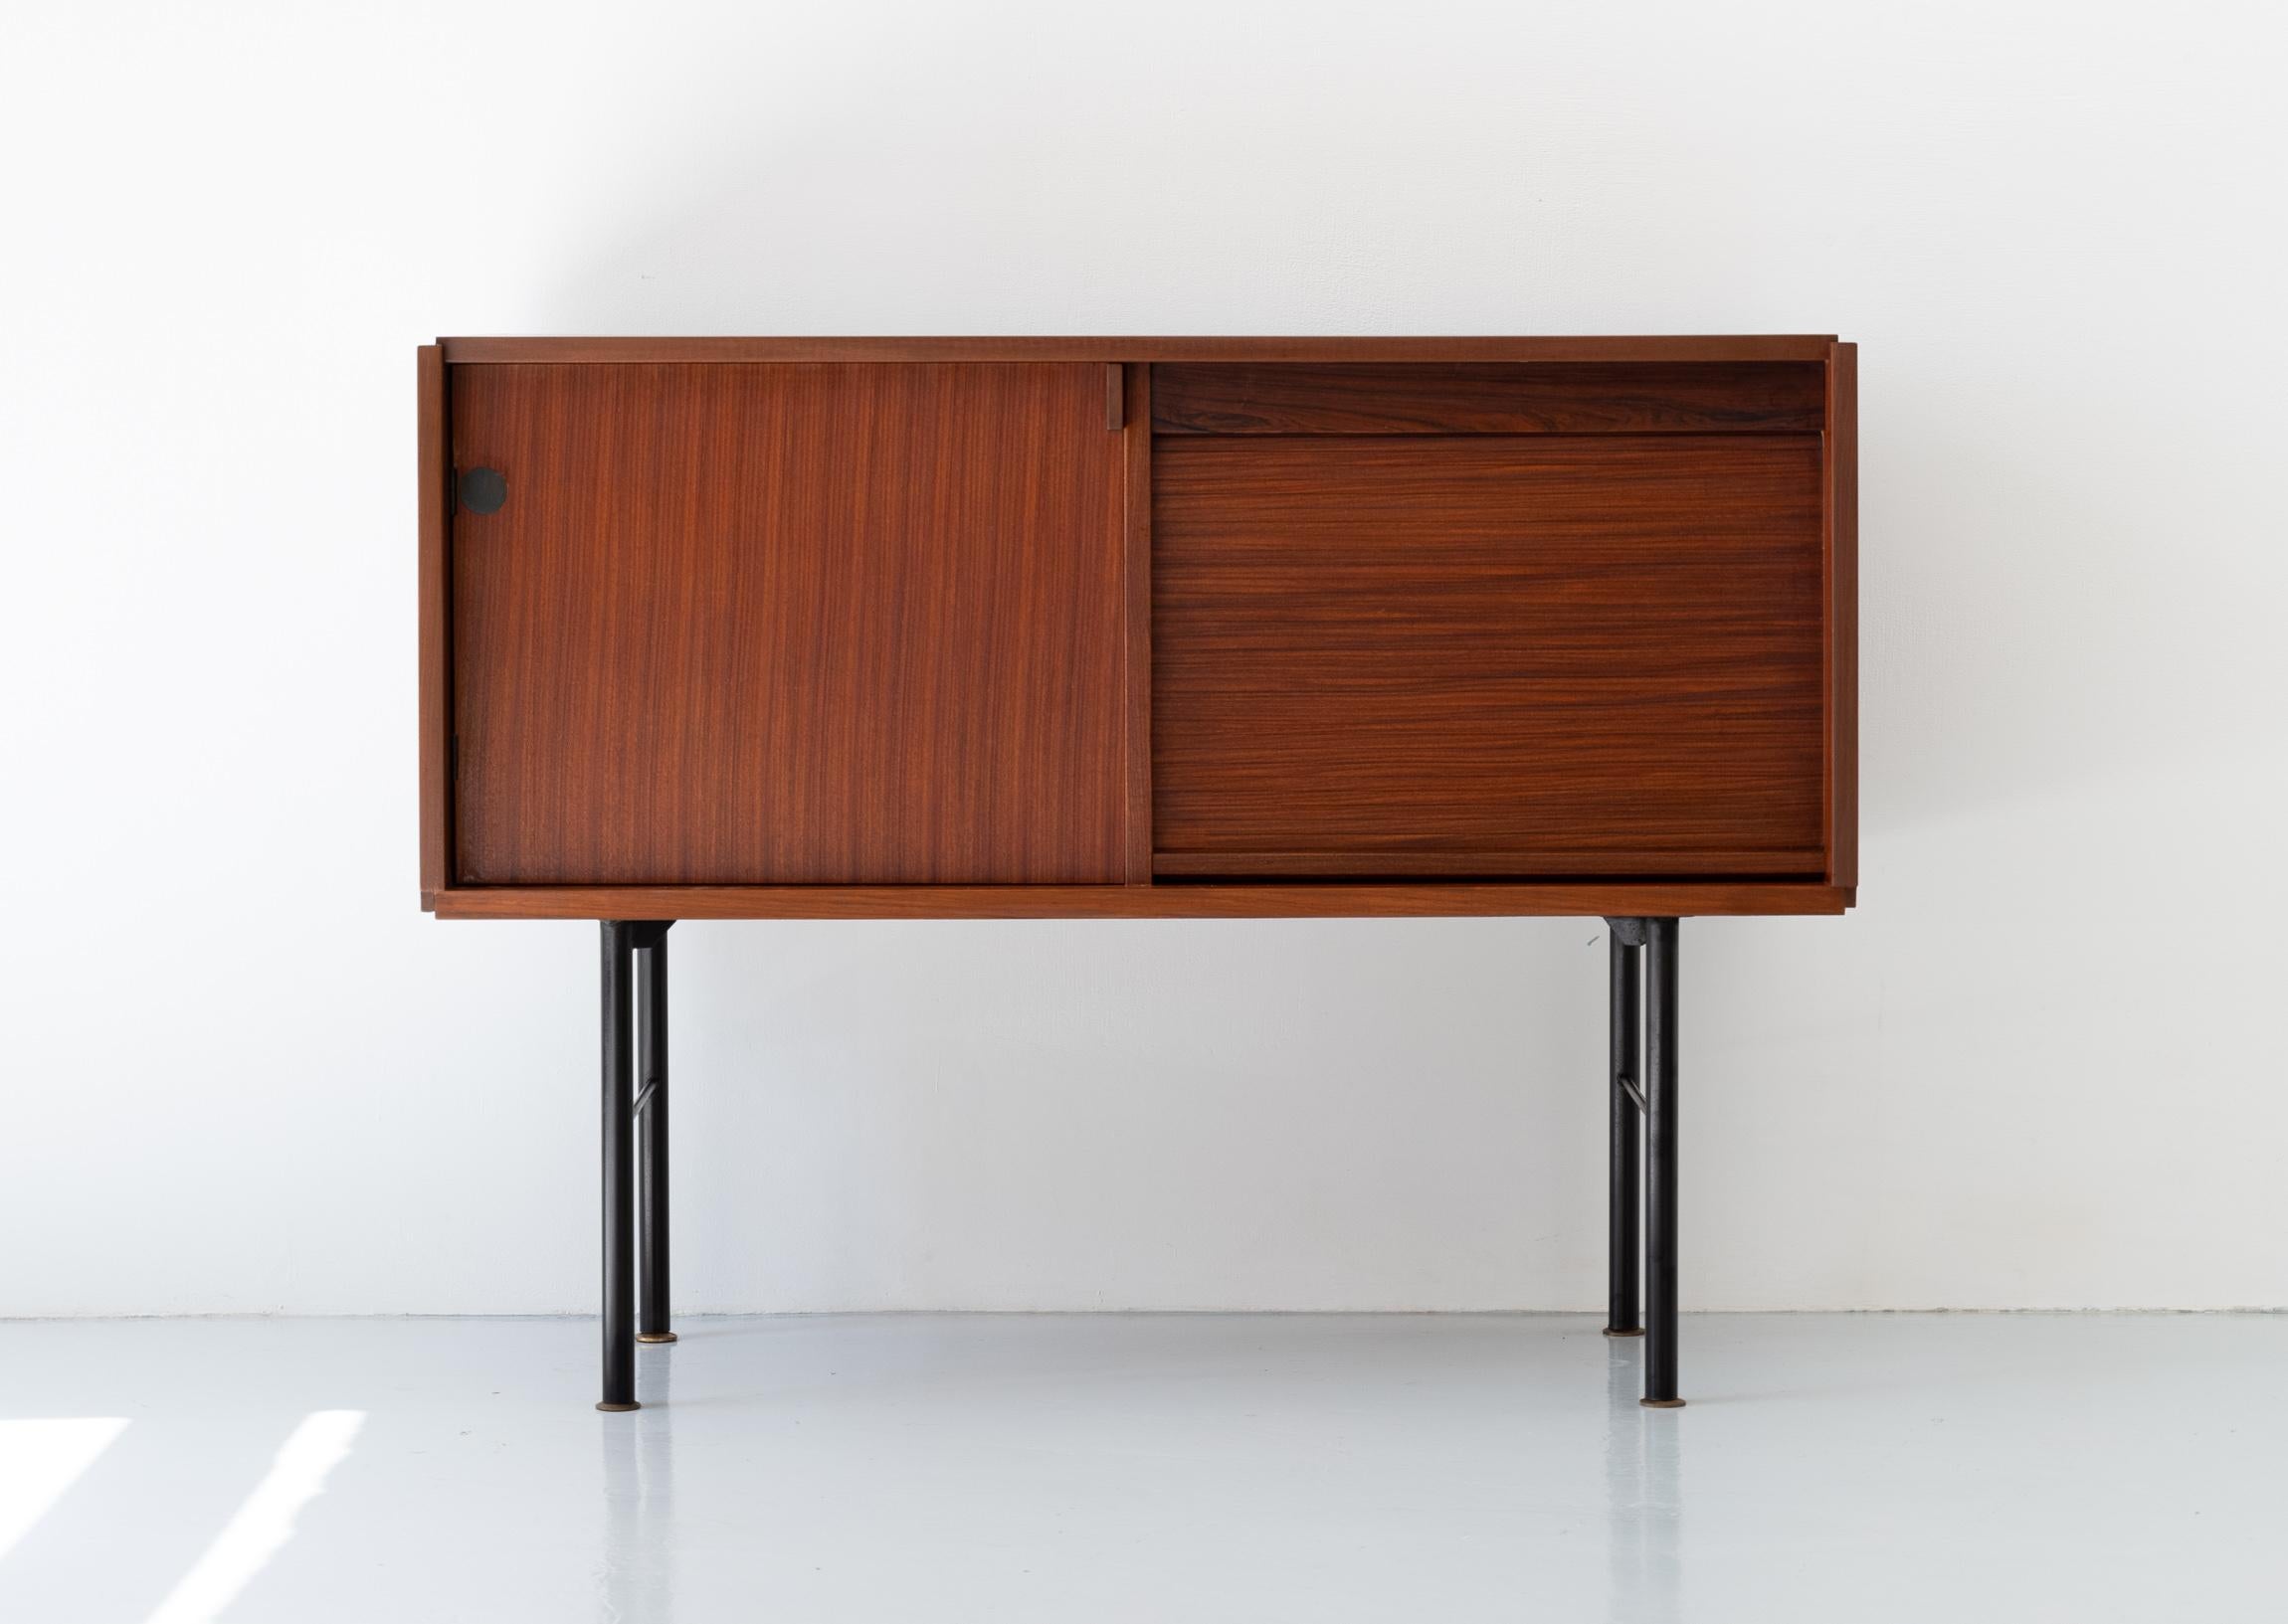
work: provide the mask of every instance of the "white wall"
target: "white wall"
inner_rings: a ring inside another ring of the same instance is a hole
[[[1835,330],[1863,344],[1863,907],[1845,921],[1696,922],[1685,927],[1687,1306],[2288,1306],[2288,1067],[2278,1046],[2287,566],[2278,8],[1919,6],[597,5],[463,0],[427,6],[20,7],[0,55],[0,479],[9,1084],[0,1142],[0,1313],[584,1311],[594,1292],[594,927],[435,923],[415,911],[413,345],[446,333],[1514,333]],[[689,1309],[1593,1306],[1602,1296],[1603,942],[1594,921],[695,925],[676,931],[680,1294]]]

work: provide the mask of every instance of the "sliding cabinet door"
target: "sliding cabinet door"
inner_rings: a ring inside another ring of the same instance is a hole
[[[450,433],[462,497],[452,525],[456,870],[459,884],[1098,882],[1124,878],[1121,436],[1107,432],[1101,364],[468,364],[452,368]]]
[[[1156,369],[1152,546],[1154,872],[1163,876],[1810,876],[1824,872],[1821,378],[1816,365],[1692,367],[1164,367]]]

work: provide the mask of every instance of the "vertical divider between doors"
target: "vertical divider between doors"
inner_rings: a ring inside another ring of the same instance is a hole
[[[1144,362],[1129,362],[1124,365],[1123,523],[1126,709],[1124,732],[1127,774],[1126,878],[1129,885],[1150,885],[1152,878],[1151,641],[1151,367]]]

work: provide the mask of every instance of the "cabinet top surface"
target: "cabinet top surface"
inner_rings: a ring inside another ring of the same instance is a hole
[[[1832,334],[1787,335],[1470,336],[1072,336],[450,337],[437,340],[449,364],[505,363],[867,361],[1812,361],[1826,359],[1836,340]]]

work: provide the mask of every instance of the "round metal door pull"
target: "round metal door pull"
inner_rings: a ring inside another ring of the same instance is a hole
[[[460,505],[466,510],[478,514],[492,514],[504,505],[507,493],[505,477],[499,470],[488,467],[475,467],[460,474],[458,490]]]

